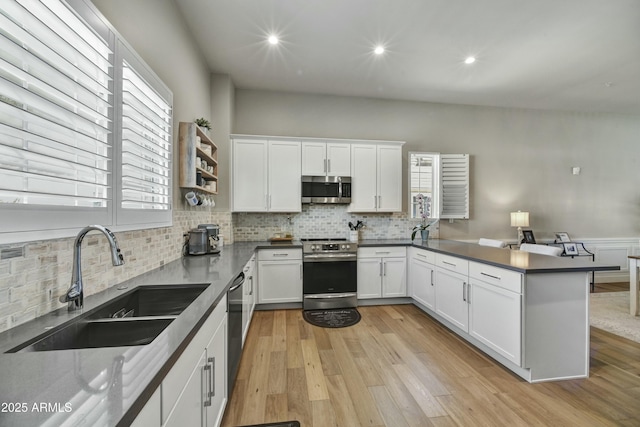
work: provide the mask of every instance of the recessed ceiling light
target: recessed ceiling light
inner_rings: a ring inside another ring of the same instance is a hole
[[[268,42],[272,45],[277,45],[279,42],[278,36],[272,35],[268,37]]]
[[[468,56],[464,61],[465,64],[473,64],[476,60],[476,58],[472,56]]]
[[[375,54],[380,55],[385,51],[384,47],[380,45],[379,45],[375,47],[374,52]]]

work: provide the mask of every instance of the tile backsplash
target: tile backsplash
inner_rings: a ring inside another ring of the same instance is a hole
[[[0,246],[0,332],[65,306],[57,300],[68,289],[71,279],[74,237]],[[180,257],[184,241],[183,233],[201,223],[217,223],[226,242],[233,242],[232,213],[192,210],[174,211],[173,226],[160,228],[115,233],[126,263],[119,267],[112,267],[107,241],[100,233],[92,232],[85,237],[82,246],[82,272],[85,285],[85,296],[99,292],[113,285],[137,276]]]
[[[359,214],[348,212],[345,205],[305,205],[300,213],[287,214],[283,213],[233,213],[233,220],[234,237],[236,241],[243,241],[266,240],[276,233],[289,232],[296,238],[348,238],[349,229],[348,222],[356,223],[360,219],[366,226],[360,230],[360,239],[401,239],[410,237],[412,229],[419,221],[408,217],[407,213],[375,213]],[[438,223],[430,229],[431,237],[437,237],[439,230]]]

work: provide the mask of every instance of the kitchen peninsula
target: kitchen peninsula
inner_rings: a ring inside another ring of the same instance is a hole
[[[586,377],[589,370],[589,272],[619,269],[619,267],[577,259],[549,257],[515,250],[482,247],[475,244],[431,239],[425,244],[403,240],[362,240],[358,246],[365,248],[406,247],[409,283],[406,302],[412,302],[466,340],[530,382]],[[220,255],[184,258],[88,298],[85,302],[86,311],[114,298],[122,286],[210,283],[206,291],[150,344],[142,346],[6,354],[6,351],[42,333],[48,327],[59,326],[74,316],[63,309],[0,334],[0,371],[3,377],[0,392],[4,402],[25,402],[28,409],[25,413],[0,413],[0,424],[17,426],[56,425],[83,420],[91,421],[91,425],[128,425],[150,407],[150,399],[159,399],[157,391],[178,360],[181,354],[203,327],[207,318],[224,299],[230,285],[256,251],[274,248],[267,242],[244,242],[225,246]],[[35,402],[58,403],[63,410],[55,413],[31,411]],[[68,401],[72,404],[69,412],[63,411]]]

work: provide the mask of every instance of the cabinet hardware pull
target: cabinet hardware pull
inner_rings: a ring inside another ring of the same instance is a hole
[[[328,159],[327,162],[327,172],[331,172],[331,168],[330,159]]]
[[[378,208],[381,208],[381,197],[379,194],[378,199]]]
[[[300,264],[300,279],[303,280],[303,264]]]
[[[484,276],[486,276],[497,280],[501,280],[501,278],[502,277],[493,275],[483,272],[479,273]]]
[[[383,269],[383,276],[386,276],[386,262],[383,261],[382,263]]]
[[[388,254],[391,252],[389,251],[377,251],[374,253],[379,254]]]
[[[430,270],[431,282],[430,281],[431,286],[434,286],[433,276],[434,270]]]
[[[442,261],[443,264],[446,264],[451,266],[456,267],[456,264],[445,261]]]
[[[210,375],[211,373],[211,387],[209,393],[209,398],[214,397],[215,397],[215,391],[216,393],[215,386],[215,361],[216,363],[215,357],[210,357],[209,356],[208,361],[211,365],[211,370]]]
[[[374,208],[376,208],[376,210],[378,206],[377,205],[377,198],[374,194],[373,198],[374,196]]]
[[[467,303],[470,304],[471,304],[470,293],[471,295],[471,283],[467,284]]]
[[[380,263],[380,271],[379,275],[382,276],[382,274],[383,264],[381,260]]]
[[[416,253],[417,256],[425,258],[427,257],[426,254],[418,253]]]
[[[285,257],[289,255],[288,253],[274,253],[273,255],[274,257],[279,256],[283,256]]]
[[[463,301],[467,302],[466,295],[466,291],[467,283],[465,282],[463,282],[463,289],[462,287],[463,293],[462,291],[463,295]]]
[[[207,407],[212,405],[211,394],[210,396],[211,384],[211,375],[206,371],[211,371],[211,366],[208,362],[203,368],[203,372],[206,376],[205,380],[207,384],[207,398],[203,403],[204,406]]]
[[[327,170],[327,161],[325,158],[324,161],[323,161],[324,163],[323,170],[326,174]]]

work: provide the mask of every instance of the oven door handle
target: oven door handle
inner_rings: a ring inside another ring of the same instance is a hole
[[[313,254],[311,255],[303,255],[303,262],[324,262],[347,261],[357,261],[357,254],[328,254],[330,255],[322,254]]]

